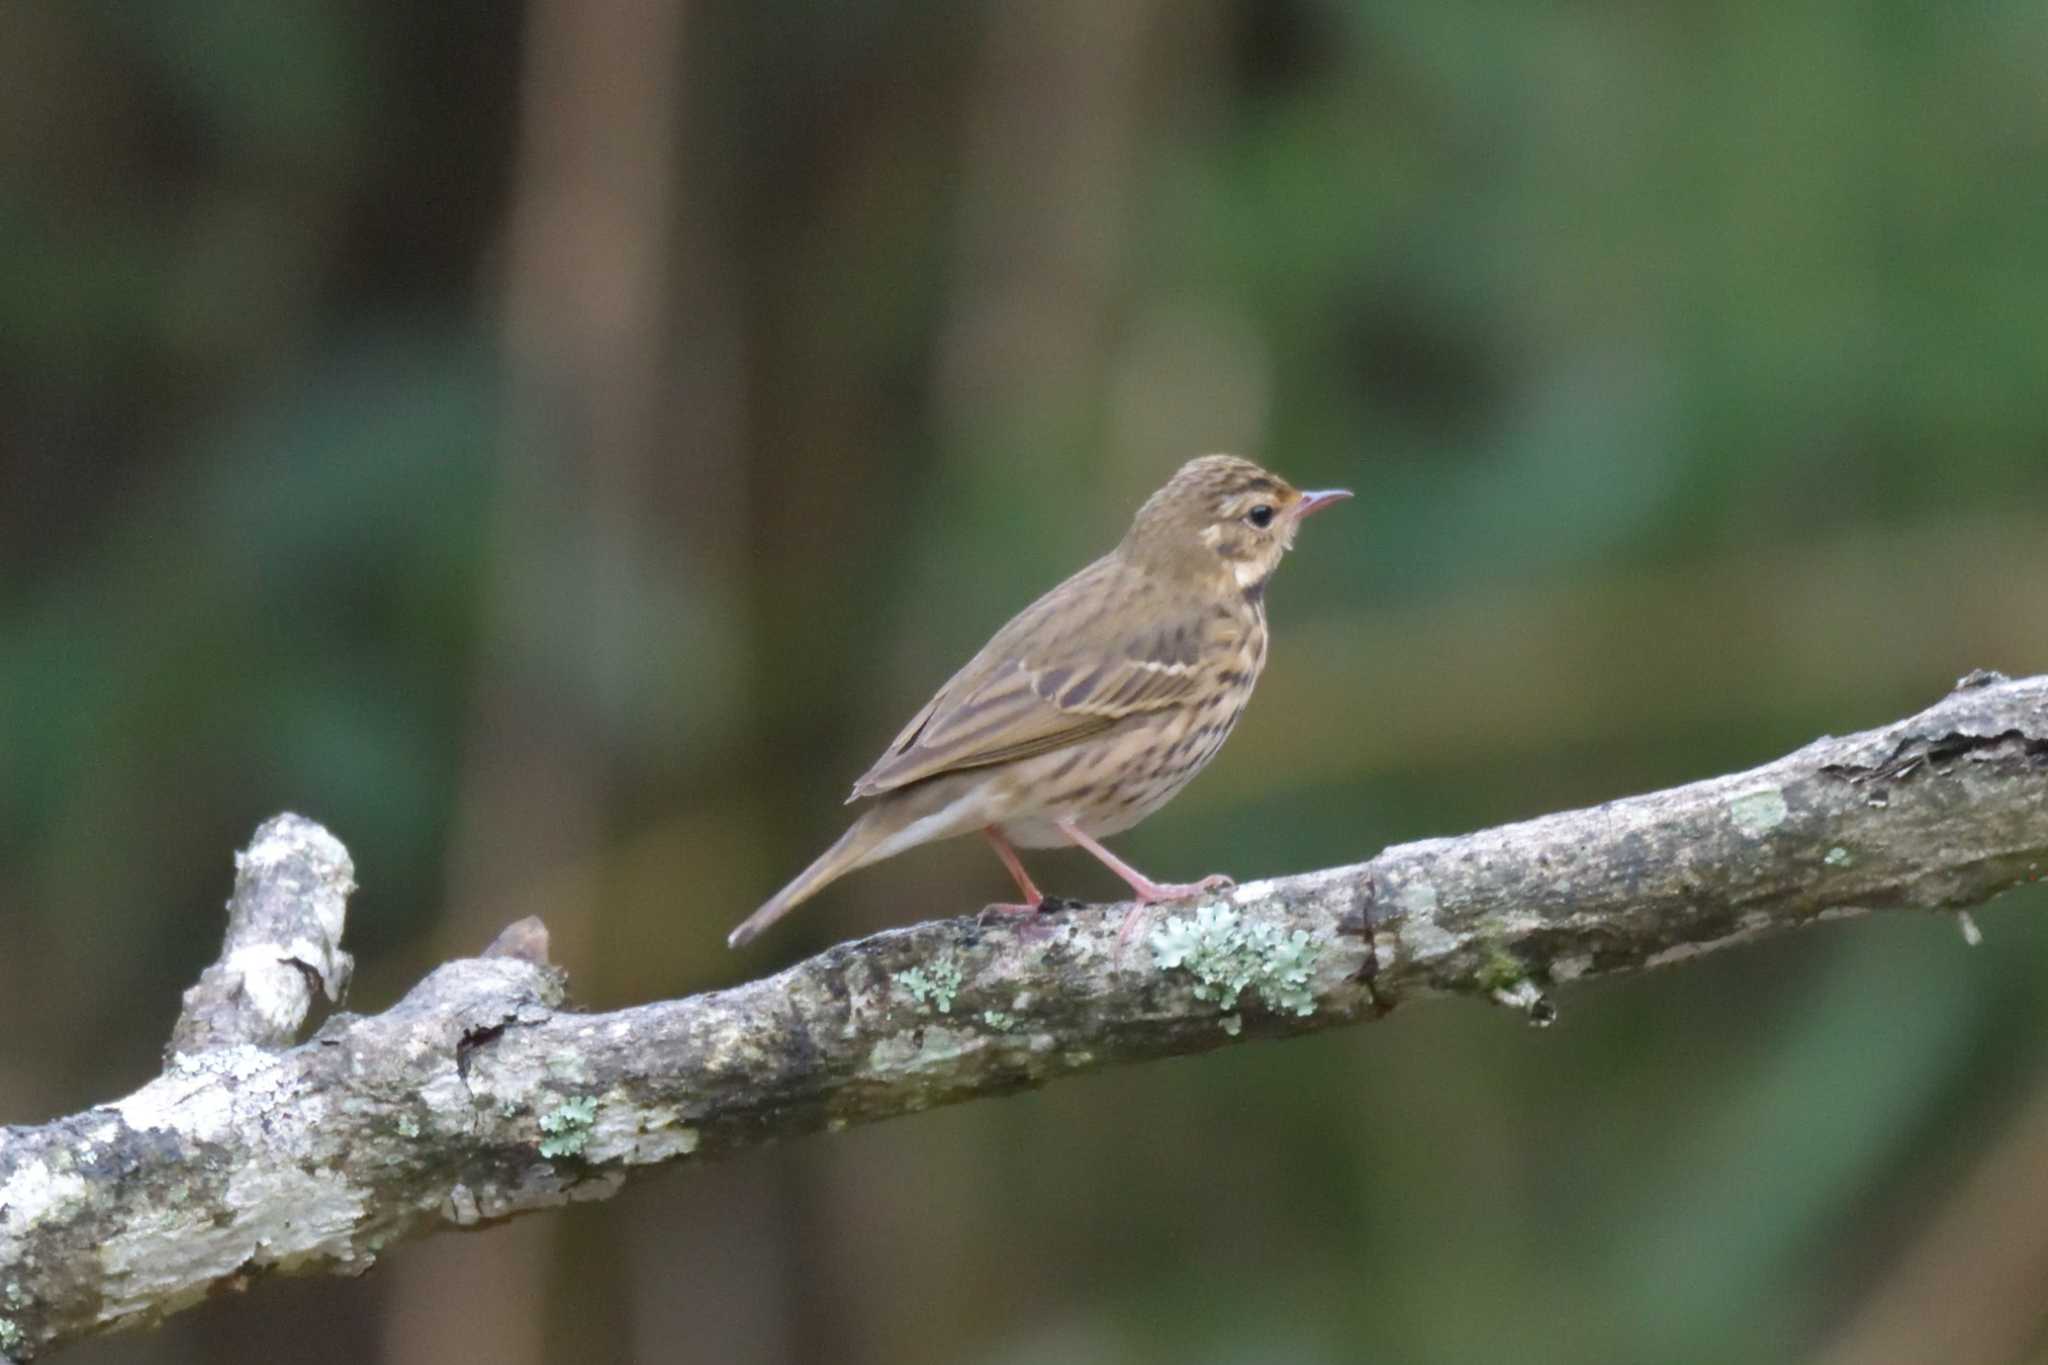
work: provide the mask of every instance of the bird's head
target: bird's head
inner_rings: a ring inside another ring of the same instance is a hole
[[[1347,490],[1299,491],[1282,478],[1243,458],[1215,453],[1188,461],[1140,508],[1124,543],[1124,551],[1150,563],[1205,566],[1227,573],[1239,589],[1256,596],[1291,545],[1300,523],[1314,512],[1353,495]]]

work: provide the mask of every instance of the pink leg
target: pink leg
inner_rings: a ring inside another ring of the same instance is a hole
[[[1234,880],[1224,874],[1213,874],[1193,884],[1156,883],[1126,863],[1068,819],[1055,820],[1056,827],[1074,843],[1092,854],[1130,886],[1139,904],[1186,899],[1234,885]]]
[[[994,903],[986,906],[982,913],[1017,914],[1035,913],[1043,908],[1046,897],[1033,883],[1015,851],[994,825],[983,828],[982,833],[1015,881],[1024,900],[1021,904]]]

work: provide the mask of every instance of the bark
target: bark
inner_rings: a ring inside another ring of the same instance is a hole
[[[1548,1020],[1553,988],[1583,977],[1639,970],[1875,907],[1961,910],[2040,876],[2048,863],[2048,679],[1974,674],[1928,711],[1886,728],[1818,742],[1749,772],[1466,835],[1393,846],[1368,861],[1242,886],[1196,905],[1151,908],[1125,934],[1126,907],[1084,907],[984,925],[969,917],[925,923],[837,946],[765,980],[602,1015],[569,1011],[538,921],[514,924],[482,957],[448,963],[380,1015],[335,1015],[305,1043],[289,1045],[317,986],[332,993],[346,974],[339,913],[352,875],[345,852],[320,827],[288,815],[266,824],[242,859],[224,955],[189,995],[163,1075],[121,1101],[39,1126],[0,1130],[0,1352],[19,1360],[96,1331],[147,1323],[268,1272],[361,1272],[399,1240],[616,1192],[633,1172],[1042,1084],[1068,1074],[1358,1022],[1427,994],[1478,994]]]

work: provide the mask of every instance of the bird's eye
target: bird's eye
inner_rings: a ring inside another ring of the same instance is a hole
[[[1252,508],[1246,515],[1246,519],[1253,527],[1262,529],[1267,527],[1272,521],[1274,514],[1274,508],[1265,504],[1261,504]]]

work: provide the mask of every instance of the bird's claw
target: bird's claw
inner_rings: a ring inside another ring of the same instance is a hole
[[[985,926],[993,919],[1014,919],[1037,914],[1044,908],[1044,902],[1026,904],[1020,903],[988,903],[977,913],[976,920],[978,925]]]
[[[1007,920],[1021,925],[1029,922],[1031,917],[1080,907],[1084,902],[1047,895],[1032,903],[992,903],[985,905],[976,917],[977,924],[984,927],[994,920]]]
[[[1192,899],[1217,891],[1231,888],[1236,885],[1234,879],[1225,874],[1211,874],[1197,882],[1181,884],[1153,884],[1139,891],[1136,898],[1140,904],[1147,904]]]

